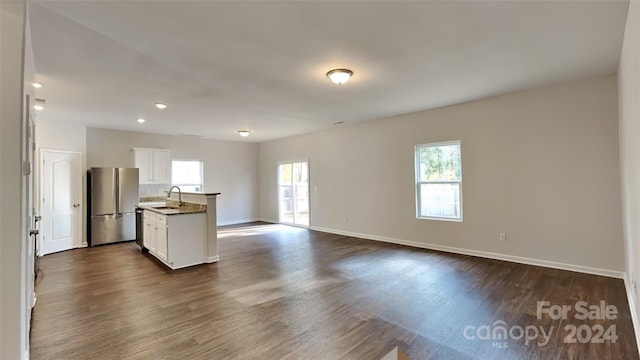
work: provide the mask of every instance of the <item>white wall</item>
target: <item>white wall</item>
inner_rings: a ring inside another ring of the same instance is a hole
[[[1,88],[0,105],[0,230],[0,359],[21,359],[28,358],[28,332],[27,283],[28,271],[26,221],[24,210],[26,206],[21,167],[22,163],[22,123],[25,103],[23,99],[28,90],[24,85],[25,81],[33,81],[33,55],[28,30],[25,1],[1,1],[0,6],[0,47],[2,55],[0,67]]]
[[[145,133],[91,128],[87,128],[87,167],[133,167],[132,147],[171,149],[171,159],[180,160],[202,160],[204,165],[204,192],[221,192],[217,202],[218,224],[224,224],[249,221],[258,219],[258,185],[257,181],[258,163],[258,145],[251,143],[221,141],[182,136],[171,136]],[[160,190],[168,190],[168,186],[163,186]]]
[[[318,186],[318,192],[311,192],[311,227],[399,240],[416,244],[495,253],[592,268],[611,270],[619,276],[624,268],[618,152],[616,77],[611,75],[561,85],[542,88],[458,105],[348,126],[337,127],[327,131],[260,144],[260,214],[263,219],[277,220],[276,162],[285,160],[309,158],[311,187]],[[464,223],[416,219],[414,185],[414,145],[448,140],[462,140]],[[507,233],[507,242],[499,241],[499,232]]]
[[[640,220],[640,165],[637,160],[640,153],[640,15],[640,3],[636,1],[630,1],[618,76],[620,156],[623,202],[624,233],[626,252],[626,272],[630,280],[631,294],[631,310],[637,318],[640,317],[638,302],[638,293],[634,285],[637,281],[640,270]]]
[[[86,126],[82,124],[71,121],[60,122],[47,119],[46,114],[46,109],[42,113],[38,113],[37,117],[36,138],[38,147],[52,149],[75,151],[85,154],[86,150]]]

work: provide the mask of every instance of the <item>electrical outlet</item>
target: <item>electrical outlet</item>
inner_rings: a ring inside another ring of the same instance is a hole
[[[499,237],[500,241],[506,242],[506,233],[499,233]]]

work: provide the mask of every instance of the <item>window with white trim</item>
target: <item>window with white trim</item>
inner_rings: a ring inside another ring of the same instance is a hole
[[[203,162],[199,160],[173,160],[171,165],[172,179],[172,186],[176,186],[180,187],[181,191],[188,192],[203,192]]]
[[[416,145],[415,150],[416,172],[416,202],[417,218],[458,221],[462,221],[462,173],[460,140],[437,143]]]

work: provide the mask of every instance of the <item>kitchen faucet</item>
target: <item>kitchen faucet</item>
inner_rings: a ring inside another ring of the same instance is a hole
[[[179,207],[182,207],[183,205],[183,203],[181,199],[181,189],[177,186],[172,186],[170,189],[168,194],[168,198],[170,197],[173,189],[176,188],[177,188],[179,195]]]

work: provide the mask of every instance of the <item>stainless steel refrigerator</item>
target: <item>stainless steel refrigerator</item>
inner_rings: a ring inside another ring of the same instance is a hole
[[[90,246],[133,240],[136,238],[135,208],[139,201],[139,168],[91,168],[88,173],[89,212],[88,216],[89,234],[89,242]]]

